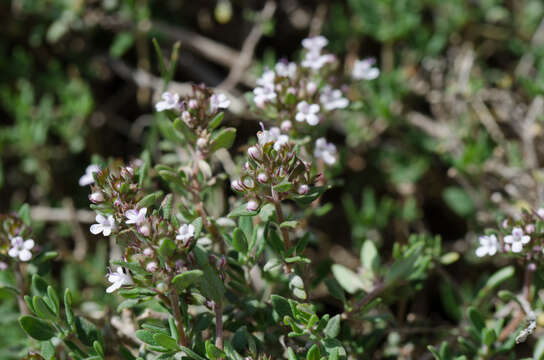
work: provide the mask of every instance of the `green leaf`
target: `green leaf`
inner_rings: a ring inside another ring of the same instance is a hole
[[[200,280],[203,275],[203,271],[196,269],[198,270],[189,270],[177,275],[172,279],[172,284],[176,285],[176,289],[180,292],[184,290],[193,284]]]
[[[167,258],[173,255],[177,247],[176,246],[172,239],[168,238],[164,237],[166,238],[162,238],[159,242],[159,253],[162,257]]]
[[[444,190],[442,195],[444,200],[451,209],[456,213],[461,216],[467,216],[473,213],[475,208],[473,202],[471,198],[462,188],[458,187],[449,187]]]
[[[271,300],[274,310],[279,314],[280,318],[284,318],[285,316],[294,317],[291,307],[287,299],[281,296],[274,294],[275,295],[271,295]]]
[[[248,250],[248,243],[244,233],[240,228],[235,228],[233,232],[233,246],[235,250],[242,254],[246,254]]]
[[[40,317],[44,319],[55,321],[58,318],[55,314],[49,307],[42,298],[38,296],[34,296],[33,299],[33,307],[35,311],[36,314]]]
[[[236,135],[236,129],[231,127],[229,128],[225,128],[219,131],[214,135],[210,141],[210,151],[213,152],[223,148],[227,149],[231,147],[234,142]]]
[[[195,240],[198,239],[202,230],[203,225],[202,218],[200,217],[198,217],[194,219],[191,224],[194,226],[194,238]]]
[[[80,341],[84,344],[88,346],[92,346],[93,342],[96,341],[102,343],[102,340],[100,332],[94,324],[82,317],[76,316],[74,321],[77,336]]]
[[[179,347],[175,339],[162,333],[156,333],[153,337],[154,340],[158,345],[170,350],[177,350],[180,348]]]
[[[468,316],[471,323],[474,328],[480,333],[485,327],[485,322],[483,316],[473,307],[469,307],[468,312]]]
[[[104,357],[104,352],[103,347],[98,341],[94,341],[93,343],[93,347],[97,354],[102,358]]]
[[[219,277],[215,269],[213,269],[209,263],[208,258],[207,252],[202,249],[198,246],[195,246],[193,249],[197,262],[199,266],[204,273],[200,280],[200,288],[203,295],[208,298],[213,300],[217,303],[222,303],[225,292],[225,288],[223,282]]]
[[[344,266],[339,264],[333,264],[331,269],[335,278],[338,282],[348,293],[353,294],[359,290],[364,289],[365,286],[360,278],[360,276]]]
[[[316,344],[314,344],[308,351],[307,353],[306,360],[319,360],[320,356],[321,356],[318,345]]]
[[[148,330],[144,330],[140,329],[135,332],[135,335],[138,339],[147,344],[156,346],[158,345],[154,338],[154,333]]]
[[[324,330],[325,335],[330,338],[336,338],[338,335],[340,331],[340,315],[336,315],[329,320]]]
[[[66,288],[64,296],[65,312],[66,316],[66,320],[69,326],[72,326],[74,323],[74,316],[71,306],[72,308],[72,298],[70,290]]]
[[[293,184],[287,181],[285,181],[281,183],[273,186],[273,190],[279,193],[286,192],[290,190],[293,186]]]
[[[208,126],[208,130],[213,130],[218,127],[221,123],[224,117],[224,112],[220,112],[216,115],[209,121]]]
[[[366,240],[363,244],[361,251],[361,261],[363,268],[369,272],[374,275],[379,270],[380,260],[375,244],[370,240]]]
[[[60,311],[60,301],[57,295],[52,286],[49,285],[47,289],[49,299],[52,305],[54,305],[54,307],[52,310],[56,313],[54,314],[58,315]]]
[[[115,37],[110,47],[109,51],[111,56],[115,58],[119,58],[123,56],[130,48],[134,42],[134,37],[132,33],[128,31],[124,31],[118,33]]]
[[[29,204],[25,203],[20,207],[18,212],[18,216],[23,222],[26,226],[31,226],[31,219],[30,212],[30,208]]]
[[[143,198],[137,203],[137,207],[139,208],[148,207],[152,205],[163,195],[163,191],[156,191],[156,192],[149,194]]]
[[[209,339],[205,343],[206,354],[210,360],[216,360],[220,358],[224,358],[226,354],[221,350],[214,345]]]
[[[46,296],[47,296],[47,289],[48,285],[46,281],[43,278],[36,274],[34,274],[32,278],[31,288],[32,292],[33,295]]]
[[[55,358],[56,353],[55,352],[55,348],[51,342],[52,341],[45,341],[41,342],[41,347],[40,354],[47,360],[54,360]]]
[[[196,360],[207,360],[207,359],[199,355],[192,350],[186,347],[182,346],[181,347],[180,346],[181,350],[182,351],[187,355],[193,359]]]
[[[241,216],[255,216],[259,212],[258,208],[256,211],[250,211],[246,209],[247,204],[243,203],[245,204],[240,205],[232,210],[227,216],[231,218]]]
[[[45,341],[50,339],[56,335],[56,331],[54,327],[44,320],[28,315],[24,315],[19,318],[19,322],[24,331],[31,337],[37,340]]]

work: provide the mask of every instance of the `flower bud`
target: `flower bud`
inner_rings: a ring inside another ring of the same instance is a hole
[[[242,180],[243,182],[243,186],[250,189],[254,188],[254,181],[251,177],[247,176]]]
[[[165,292],[168,288],[167,284],[165,282],[161,282],[159,283],[158,283],[156,287],[157,287],[157,291],[158,290],[161,292]]]
[[[260,149],[255,146],[250,146],[252,147],[248,148],[248,155],[255,160],[257,160],[257,161],[262,159],[262,153]]]
[[[199,138],[196,143],[197,147],[200,149],[205,148],[207,144],[207,140],[203,138]]]
[[[146,271],[151,272],[156,272],[158,270],[158,266],[156,262],[152,261],[146,265]]]
[[[298,194],[303,195],[307,194],[309,191],[309,186],[305,184],[303,184],[299,186],[297,190]]]
[[[526,232],[530,234],[534,232],[536,228],[534,224],[527,224],[525,228]]]
[[[249,211],[256,211],[259,207],[259,206],[258,202],[254,200],[251,200],[247,203],[246,208]]]
[[[244,191],[244,188],[240,180],[236,179],[231,182],[231,186],[233,190],[238,191]]]
[[[145,248],[143,251],[143,255],[147,257],[149,257],[153,256],[153,250],[150,248]]]
[[[114,206],[118,207],[122,206],[122,200],[121,202],[120,198],[117,198],[114,202]]]
[[[99,191],[98,191],[89,195],[89,200],[94,203],[98,203],[104,201],[104,199],[103,194]]]
[[[292,122],[289,120],[285,120],[281,123],[280,127],[283,132],[289,132],[292,128]]]
[[[257,180],[261,183],[266,183],[268,180],[268,176],[264,173],[259,173],[257,177]]]

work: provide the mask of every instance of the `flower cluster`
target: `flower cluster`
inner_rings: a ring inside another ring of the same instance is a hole
[[[30,229],[18,218],[14,216],[0,216],[0,255],[7,255],[12,261],[29,262],[33,257],[33,251],[38,250],[34,240],[30,236]],[[5,262],[1,261],[5,266]]]
[[[248,148],[248,160],[243,167],[243,173],[240,179],[232,180],[231,185],[234,191],[243,193],[248,200],[247,210],[256,211],[263,202],[275,202],[307,194],[317,180],[317,176],[311,174],[311,163],[303,161],[298,157],[294,145],[287,135],[281,133],[280,128],[274,127],[268,130],[259,131],[257,135],[258,143]]]
[[[544,209],[542,208],[535,211],[524,211],[521,219],[516,221],[508,220],[503,221],[497,234],[491,234],[478,237],[479,245],[476,250],[477,257],[483,257],[487,255],[492,256],[498,253],[510,253],[523,256],[529,260],[541,259],[544,255],[544,245],[543,241],[544,229]]]

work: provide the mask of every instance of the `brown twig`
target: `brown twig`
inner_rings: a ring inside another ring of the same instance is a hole
[[[216,302],[214,312],[215,310],[216,326],[216,340],[215,344],[217,348],[222,349],[223,349],[223,322],[222,318],[223,314],[223,307],[221,303],[217,303]]]
[[[247,37],[244,42],[240,53],[236,60],[233,64],[227,77],[218,87],[219,88],[225,90],[229,90],[235,87],[242,77],[245,71],[252,61],[255,48],[262,36],[264,31],[264,23],[272,17],[276,8],[276,2],[269,0],[266,3],[263,9],[260,13],[259,18]]]
[[[179,336],[179,340],[178,341],[180,345],[187,347],[189,345],[183,328],[182,317],[179,305],[179,297],[174,287],[173,287],[169,294],[169,298],[171,306],[177,327],[178,332]]]
[[[20,293],[18,294],[17,299],[18,304],[20,313],[23,315],[29,314],[29,311],[26,303],[24,299],[24,297],[26,293],[26,286],[24,281],[24,277],[22,272],[21,265],[20,263],[16,263],[15,266],[15,275],[17,287]]]

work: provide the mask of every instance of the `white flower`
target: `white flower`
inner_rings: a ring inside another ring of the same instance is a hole
[[[513,252],[518,253],[522,251],[523,247],[523,245],[528,243],[530,240],[530,236],[526,235],[523,234],[523,231],[520,227],[516,227],[512,229],[512,234],[504,237],[504,242],[510,244],[511,244],[512,253]]]
[[[195,229],[193,225],[191,224],[183,224],[178,230],[178,234],[177,232],[176,240],[181,240],[183,245],[186,245],[190,239],[194,237]]]
[[[161,96],[162,101],[159,101],[155,106],[156,111],[161,112],[165,110],[169,110],[178,108],[179,104],[179,95],[174,93],[175,94],[173,94],[169,92],[164,92]]]
[[[94,181],[93,174],[100,171],[100,167],[98,165],[92,164],[86,168],[85,174],[79,179],[79,185],[82,186],[86,186],[94,183]]]
[[[143,208],[139,210],[135,208],[133,209],[128,210],[125,212],[125,216],[128,220],[127,219],[126,224],[134,224],[139,225],[143,222],[145,221],[146,211],[147,213],[147,208],[143,207],[145,208]]]
[[[537,211],[538,216],[544,219],[544,208],[539,208]]]
[[[278,151],[285,145],[289,142],[289,136],[287,135],[279,135],[277,139],[274,143],[273,148],[276,151]]]
[[[325,163],[329,165],[333,165],[336,161],[336,149],[335,145],[331,143],[327,143],[326,138],[320,138],[316,140],[314,154],[315,158],[321,158]]]
[[[352,72],[352,76],[356,79],[360,80],[362,79],[367,80],[371,80],[375,79],[379,76],[380,72],[378,68],[374,67],[373,66],[376,60],[372,59],[366,59],[362,60],[356,60]]]
[[[276,73],[272,70],[266,69],[268,70],[265,70],[261,76],[261,77],[256,80],[256,84],[262,87],[272,87],[273,89],[275,77]]]
[[[210,99],[210,108],[212,112],[214,112],[218,109],[227,109],[230,105],[230,101],[225,94],[213,94]]]
[[[111,273],[108,274],[108,281],[113,284],[107,288],[106,291],[107,293],[111,293],[117,290],[123,286],[126,285],[130,285],[134,284],[132,279],[129,273],[125,274],[122,267],[118,267],[117,272]]]
[[[309,104],[305,101],[301,101],[297,106],[297,113],[295,119],[299,122],[306,121],[309,125],[316,126],[319,122],[319,118],[317,115],[321,107],[317,104]]]
[[[499,247],[499,243],[496,236],[494,235],[491,235],[487,236],[482,236],[478,238],[480,245],[476,250],[476,255],[479,257],[484,257],[482,256],[488,255],[492,256],[497,252]]]
[[[32,256],[31,250],[32,250],[35,244],[34,240],[31,239],[25,240],[20,236],[18,236],[11,239],[11,247],[8,251],[8,255],[13,258],[20,258],[18,259],[25,262],[30,260]]]
[[[315,37],[307,38],[302,40],[302,46],[311,52],[319,52],[328,44],[328,40],[323,36],[313,36]]]
[[[341,109],[346,108],[349,104],[348,99],[344,98],[341,90],[337,89],[333,89],[327,85],[323,87],[322,92],[320,96],[320,101],[325,109],[325,110],[330,111],[336,109]]]
[[[109,215],[107,218],[100,214],[96,214],[96,220],[97,224],[93,224],[90,228],[90,232],[95,235],[100,234],[98,233],[103,233],[104,236],[109,236],[114,228],[115,228],[115,221],[113,217],[113,215]]]
[[[272,86],[264,86],[262,87],[257,87],[253,90],[254,96],[254,101],[256,105],[260,107],[264,107],[264,103],[272,101],[276,99],[277,95]]]
[[[315,71],[323,67],[325,64],[334,62],[335,58],[332,54],[327,54],[323,55],[317,52],[308,52],[301,63],[302,67],[309,68]]]
[[[275,70],[278,75],[279,76],[283,77],[287,77],[293,80],[296,76],[297,70],[297,66],[295,63],[291,62],[287,63],[279,61],[275,66]]]

